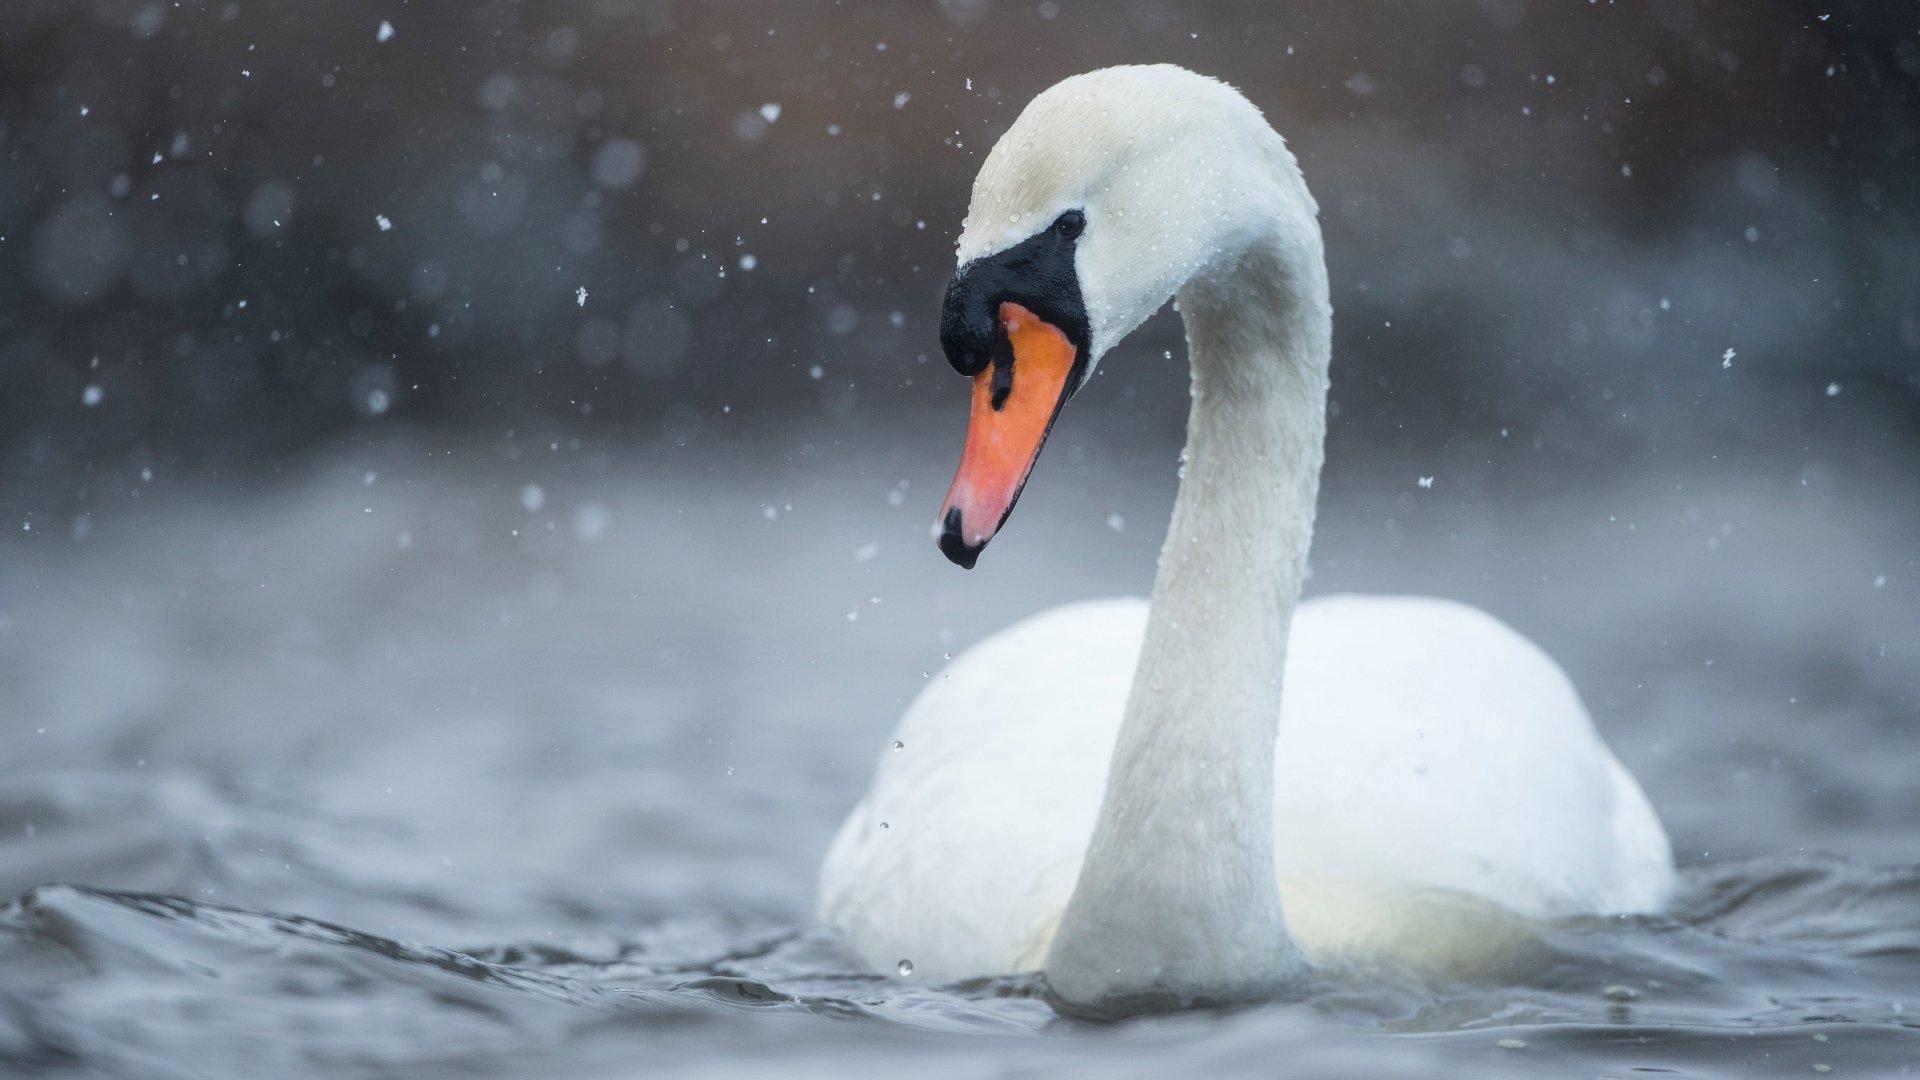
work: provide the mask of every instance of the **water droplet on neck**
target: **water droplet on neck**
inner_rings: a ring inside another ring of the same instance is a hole
[[[904,743],[900,740],[895,739],[891,744],[894,751],[901,751],[904,747]]]
[[[898,974],[902,977],[906,977],[911,975],[913,971],[913,963],[908,959],[903,959],[898,962],[897,968]]]

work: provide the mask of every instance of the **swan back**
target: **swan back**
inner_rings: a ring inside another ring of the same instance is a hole
[[[1392,956],[1424,969],[1467,974],[1499,962],[1535,921],[1574,914],[1659,910],[1674,886],[1666,834],[1638,785],[1601,742],[1563,671],[1538,648],[1496,618],[1462,604],[1423,598],[1341,596],[1306,602],[1295,620],[1276,763],[1274,861],[1291,932],[1308,955],[1320,963],[1346,956]],[[876,971],[911,959],[915,978],[940,979],[1039,968],[1083,862],[1149,610],[1138,598],[1069,604],[1018,623],[970,649],[923,690],[895,731],[902,748],[881,751],[871,790],[845,822],[823,865],[818,911]]]

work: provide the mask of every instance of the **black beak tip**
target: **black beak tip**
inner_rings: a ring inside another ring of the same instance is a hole
[[[942,553],[953,563],[965,569],[973,569],[985,543],[969,545],[963,540],[961,526],[961,510],[956,506],[949,508],[943,520],[938,545]]]

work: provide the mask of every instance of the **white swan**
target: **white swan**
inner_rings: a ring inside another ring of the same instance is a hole
[[[987,157],[975,183],[941,327],[948,358],[975,381],[967,446],[940,522],[942,550],[968,567],[1008,513],[1055,416],[1105,351],[1176,293],[1193,372],[1186,464],[1151,598],[1073,604],[1027,619],[961,655],[915,700],[823,864],[818,911],[874,969],[932,979],[1042,969],[1054,994],[1079,1005],[1149,994],[1183,1002],[1268,996],[1321,957],[1380,956],[1445,967],[1476,963],[1499,946],[1497,912],[1532,918],[1659,909],[1673,887],[1670,843],[1639,787],[1601,741],[1562,670],[1537,648],[1486,613],[1440,599],[1339,597],[1299,604],[1321,464],[1332,318],[1316,207],[1284,142],[1235,89],[1173,66],[1111,68],[1067,79],[1036,97]]]

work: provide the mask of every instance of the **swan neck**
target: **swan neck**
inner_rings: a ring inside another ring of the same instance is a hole
[[[1331,316],[1316,228],[1309,243],[1257,248],[1224,276],[1187,282],[1178,295],[1193,373],[1191,404],[1181,483],[1153,588],[1149,618],[1092,842],[1047,962],[1048,981],[1063,998],[1097,1000],[1145,992],[1190,1000],[1264,996],[1296,977],[1301,963],[1287,933],[1275,876],[1273,829],[1275,751],[1288,635],[1304,576],[1323,452]]]

